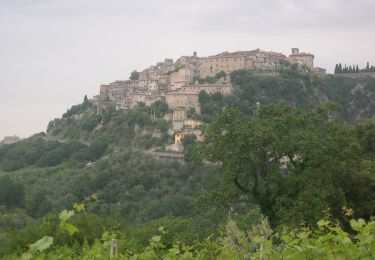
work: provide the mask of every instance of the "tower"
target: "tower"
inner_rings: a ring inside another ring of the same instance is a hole
[[[297,48],[292,48],[292,55],[300,54],[299,53],[299,49]]]

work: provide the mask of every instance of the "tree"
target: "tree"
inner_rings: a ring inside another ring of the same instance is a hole
[[[223,71],[218,72],[214,77],[216,80],[223,78],[227,77],[226,76],[226,73]]]
[[[201,90],[199,94],[199,103],[202,104],[206,103],[209,99],[209,96],[205,90]]]
[[[369,119],[361,122],[355,126],[355,129],[357,137],[361,145],[364,154],[371,158],[371,157],[375,159],[375,119]]]
[[[338,74],[339,72],[339,68],[338,64],[335,65],[334,74]]]
[[[186,112],[186,117],[189,118],[193,118],[193,117],[196,113],[195,107],[189,107],[189,108]]]
[[[368,61],[366,67],[366,71],[367,73],[370,69],[370,66]]]
[[[332,104],[317,108],[311,112],[305,112],[285,104],[261,106],[259,113],[256,117],[250,117],[235,109],[226,108],[219,118],[207,128],[204,142],[201,149],[204,156],[208,160],[221,163],[225,170],[224,178],[232,183],[243,193],[254,198],[254,202],[260,204],[263,212],[269,216],[273,224],[286,224],[292,226],[304,221],[312,225],[322,216],[322,211],[329,207],[335,216],[340,217],[341,209],[349,200],[355,208],[355,201],[362,203],[363,199],[353,200],[351,190],[346,181],[347,179],[362,178],[358,166],[360,155],[360,147],[351,129],[333,117],[337,110]]]
[[[139,74],[141,74],[137,71],[136,70],[132,71],[130,76],[129,79],[132,80],[138,80],[139,78]]]
[[[103,155],[107,148],[109,144],[109,142],[107,139],[100,137],[98,137],[92,141],[88,148],[88,155],[89,159],[93,161],[99,158]]]
[[[0,205],[4,205],[8,208],[12,208],[19,207],[23,206],[24,202],[24,186],[14,181],[7,176],[3,176],[5,177],[0,178]]]
[[[195,158],[194,159],[195,151],[197,146],[196,139],[196,135],[194,134],[190,134],[192,135],[187,135],[182,139],[182,143],[184,148],[184,160],[188,162],[193,162]]]
[[[47,199],[45,195],[45,192],[39,191],[36,192],[31,194],[27,200],[26,201],[26,208],[29,215],[35,218],[40,218],[47,214],[51,209],[51,204]]]
[[[154,114],[158,117],[162,117],[168,112],[169,108],[168,104],[165,102],[161,100],[158,100],[151,104],[151,112],[153,116]]]

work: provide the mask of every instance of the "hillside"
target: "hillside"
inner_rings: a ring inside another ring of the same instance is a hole
[[[231,82],[238,87],[232,96],[224,97],[217,97],[201,100],[202,114],[217,114],[223,106],[233,106],[238,108],[247,113],[251,113],[255,111],[257,101],[260,104],[266,104],[278,102],[286,102],[294,106],[308,110],[314,107],[330,102],[340,105],[340,111],[346,122],[353,124],[364,119],[373,117],[375,113],[375,79],[371,77],[367,77],[349,78],[332,75],[328,75],[324,77],[318,77],[309,72],[301,71],[296,65],[290,65],[282,68],[276,73],[272,75],[267,75],[260,74],[255,71],[250,71],[242,70],[231,73]]]
[[[269,255],[296,252],[292,244],[296,243],[305,248],[319,248],[318,237],[328,235],[339,251],[346,247],[337,241],[344,237],[355,253],[367,245],[375,253],[375,243],[366,244],[365,235],[373,240],[374,224],[371,220],[375,206],[374,188],[375,184],[375,79],[370,77],[350,78],[330,75],[319,77],[294,65],[286,64],[277,73],[262,74],[254,70],[233,71],[229,76],[235,90],[229,95],[199,93],[201,115],[192,110],[188,116],[204,122],[198,129],[204,133],[204,140],[198,140],[194,134],[182,138],[184,162],[153,158],[147,151],[166,151],[175,141],[172,125],[167,116],[171,111],[166,103],[159,101],[148,107],[141,103],[133,109],[119,110],[109,101],[95,103],[85,98],[82,104],[74,105],[60,118],[52,120],[48,125],[46,133],[40,133],[16,143],[0,146],[0,255],[7,255],[12,259],[31,253],[39,255],[28,246],[42,238],[53,237],[53,242],[39,256],[53,258],[59,255],[68,258],[90,257],[94,251],[103,250],[102,255],[106,257],[109,245],[103,242],[114,236],[119,240],[119,253],[125,258],[139,254],[137,259],[159,259],[171,254],[177,259],[186,253],[185,259],[245,258],[248,253],[258,257],[265,249]],[[312,232],[303,239],[296,234],[310,232],[301,227],[301,223]],[[65,210],[70,210],[69,217],[59,214]],[[325,248],[328,257],[333,252]],[[343,227],[340,232],[335,223]],[[357,232],[364,236],[355,238]]]

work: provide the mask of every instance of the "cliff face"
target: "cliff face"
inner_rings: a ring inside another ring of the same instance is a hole
[[[338,76],[331,76],[324,79],[324,87],[323,89],[327,96],[330,102],[336,103],[340,105],[345,119],[348,123],[355,124],[361,120],[374,117],[375,113],[375,78],[365,76],[353,78]]]

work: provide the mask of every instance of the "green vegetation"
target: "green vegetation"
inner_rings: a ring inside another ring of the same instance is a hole
[[[217,73],[216,72],[215,76],[212,77],[208,76],[204,78],[199,78],[198,81],[200,84],[210,83],[208,84],[213,83],[214,83],[220,79],[222,78],[226,78],[227,74],[223,71],[221,71]]]
[[[5,177],[0,178],[0,205],[4,206],[8,208],[18,207],[22,207],[24,203],[24,189],[23,185],[16,182],[12,180],[7,176],[3,176]]]
[[[169,108],[168,104],[163,101],[159,100],[157,100],[150,106],[151,112],[154,115],[158,117],[162,117],[168,112]]]
[[[296,65],[285,65],[279,69],[278,73],[271,75],[259,74],[254,71],[242,70],[235,71],[230,74],[231,81],[236,87],[232,95],[223,97],[218,94],[209,95],[203,92],[199,95],[203,120],[210,122],[220,113],[225,106],[235,107],[247,114],[255,114],[256,110],[257,104],[263,105],[281,102],[285,102],[299,108],[310,110],[320,104],[330,102],[338,104],[340,108],[340,112],[344,117],[345,121],[352,123],[356,123],[362,119],[371,118],[375,113],[375,78],[360,78],[354,79],[335,76],[328,76],[324,78],[320,78],[308,72],[300,71]]]
[[[132,71],[130,76],[129,79],[132,80],[138,80],[139,78],[139,74],[141,74],[137,71],[136,70]]]
[[[317,222],[317,228],[313,229],[303,227],[298,230],[277,232],[271,229],[266,218],[262,216],[249,230],[241,231],[235,221],[230,218],[225,226],[224,231],[219,238],[209,237],[199,242],[187,243],[177,240],[171,240],[179,232],[183,232],[181,238],[185,237],[184,241],[188,240],[186,236],[194,235],[192,227],[186,228],[190,223],[184,220],[176,225],[160,226],[144,247],[137,251],[129,250],[119,250],[111,259],[281,259],[371,259],[375,253],[374,235],[375,229],[375,221],[366,222],[362,219],[351,219],[351,210],[344,209],[344,214],[349,218],[351,233],[346,232],[343,228],[332,221],[329,215]],[[52,231],[53,236],[46,235],[29,245],[28,249],[19,254],[7,255],[7,259],[29,258],[46,259],[109,259],[110,241],[115,238],[123,248],[133,244],[133,240],[128,240],[126,234],[112,231],[113,225],[100,218],[94,218],[85,212],[85,204],[74,204],[74,210],[64,210],[56,217],[48,219],[41,228],[47,231]],[[94,228],[99,226],[108,228],[104,231]],[[19,240],[24,240],[23,234],[17,234]],[[100,237],[90,242],[90,238],[98,237],[102,233]],[[86,234],[82,241],[82,234]],[[89,231],[86,225],[90,226]]]
[[[73,163],[88,160],[87,151],[94,148],[91,146],[87,146],[79,142],[75,141],[60,142],[56,141],[51,141],[44,135],[35,135],[27,139],[19,142],[15,144],[7,145],[0,147],[0,169],[4,171],[13,171],[21,169],[28,166],[48,167],[57,165],[65,162],[69,162]]]
[[[359,69],[358,65],[353,65],[352,67],[350,64],[348,68],[346,64],[344,67],[343,67],[341,63],[335,65],[334,74],[338,74],[355,73],[360,73],[371,72],[375,72],[375,67],[371,66],[371,68],[369,62],[367,62],[366,68],[362,69]]]
[[[199,96],[203,121],[204,141],[198,141],[196,135],[186,135],[182,141],[184,148],[184,162],[156,159],[148,154],[153,150],[174,142],[169,133],[170,124],[162,118],[170,110],[164,102],[158,100],[150,107],[141,104],[133,110],[119,111],[110,103],[92,104],[86,97],[83,103],[72,107],[60,118],[50,122],[46,134],[40,133],[17,143],[0,147],[0,257],[6,259],[109,259],[110,239],[117,238],[118,254],[112,259],[371,259],[375,253],[375,225],[373,217],[375,204],[375,131],[374,106],[375,80],[370,78],[356,79],[332,76],[319,78],[292,65],[286,65],[272,75],[260,75],[253,71],[235,71],[230,76],[236,88],[231,96],[201,92]],[[196,111],[190,110],[189,117],[196,117]]]
[[[354,209],[358,217],[369,219],[375,207],[375,197],[372,191],[375,180],[373,175],[368,173],[368,167],[375,166],[373,162],[368,161],[363,155],[367,148],[362,148],[356,134],[356,129],[345,125],[336,115],[337,110],[331,105],[320,107],[310,112],[305,112],[285,104],[262,106],[256,116],[250,117],[235,109],[227,108],[214,123],[208,127],[202,147],[205,155],[210,160],[222,163],[227,181],[231,180],[236,187],[254,203],[259,204],[260,208],[269,218],[272,226],[285,226],[296,227],[302,222],[312,227],[322,216],[322,212],[329,207],[335,219],[340,219],[341,210],[344,206]],[[363,132],[371,135],[368,128]],[[375,150],[370,148],[372,156]]]

